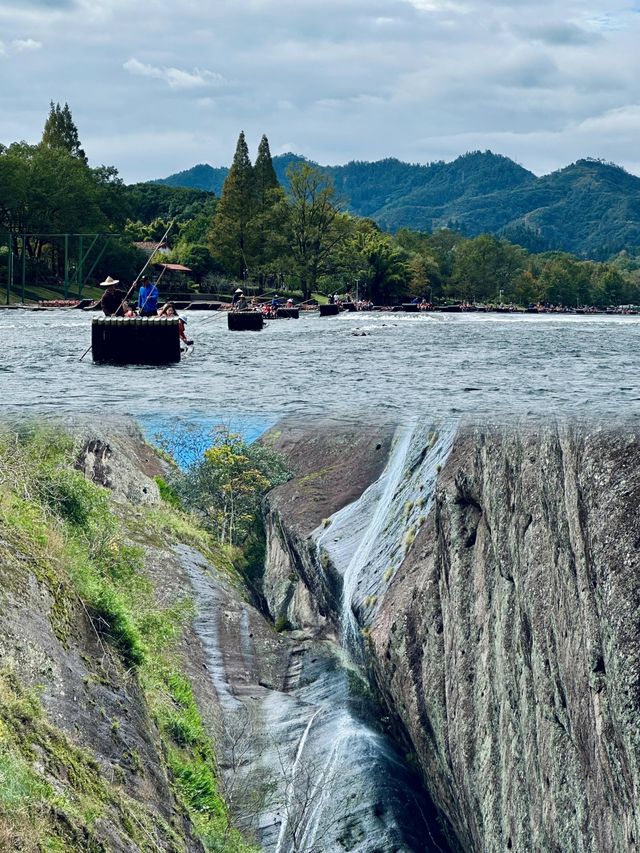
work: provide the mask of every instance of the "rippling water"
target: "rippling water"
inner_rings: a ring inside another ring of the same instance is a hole
[[[439,417],[467,415],[492,417],[565,415],[626,417],[640,413],[640,317],[452,314],[346,314],[333,318],[304,315],[300,320],[271,321],[261,333],[229,333],[224,315],[196,311],[188,314],[188,335],[197,341],[193,353],[179,365],[166,368],[104,366],[78,360],[90,343],[91,314],[73,311],[0,311],[0,326],[6,354],[0,369],[0,386],[5,412],[67,412],[129,414],[137,416],[164,414],[186,418],[219,413],[231,418],[259,414],[273,418],[286,414],[351,416],[364,411],[397,419],[408,411]]]

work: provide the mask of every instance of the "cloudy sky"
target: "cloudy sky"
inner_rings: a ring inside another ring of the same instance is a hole
[[[640,175],[640,1],[538,0],[205,0],[0,0],[0,142],[39,139],[50,100],[69,103],[91,164],[114,164],[127,181],[164,176],[200,162],[228,165],[240,129],[244,129],[253,154],[262,132],[268,135],[273,153],[292,151],[329,164],[391,156],[414,162],[451,159],[464,151],[491,148],[542,174],[585,156],[606,158]]]

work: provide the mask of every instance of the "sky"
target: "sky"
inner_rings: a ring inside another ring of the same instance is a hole
[[[229,165],[240,129],[244,130],[253,155],[263,132],[267,134],[273,154],[293,151],[325,165],[390,157],[418,163],[453,159],[466,151],[492,149],[541,175],[584,157],[604,158],[640,175],[640,2],[550,0],[273,0],[0,0],[0,142],[38,141],[51,101],[69,104],[91,165],[115,165],[126,182],[163,177],[199,163]]]

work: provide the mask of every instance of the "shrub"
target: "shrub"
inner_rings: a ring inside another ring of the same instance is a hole
[[[158,487],[161,499],[171,506],[177,509],[182,509],[182,503],[179,496],[173,487],[166,482],[162,477],[158,476],[154,478]]]
[[[285,615],[281,615],[276,618],[275,624],[275,630],[279,633],[284,631],[288,631],[292,629],[292,625],[288,619]]]

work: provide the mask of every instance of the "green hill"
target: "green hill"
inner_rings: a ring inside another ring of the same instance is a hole
[[[391,158],[375,162],[354,161],[342,166],[319,167],[331,175],[349,210],[358,215],[371,217],[387,230],[396,232],[400,227],[429,232],[444,227],[453,227],[470,236],[486,233],[504,236],[534,251],[563,250],[585,257],[604,259],[622,250],[640,250],[640,179],[619,167],[596,160],[581,160],[549,175],[538,177],[506,157],[488,151],[468,153],[449,163],[437,162],[428,165],[410,164]],[[202,165],[157,182],[220,193],[227,169]],[[287,154],[274,157],[274,165],[280,181],[286,186],[286,169],[292,163],[306,160],[298,155]]]

